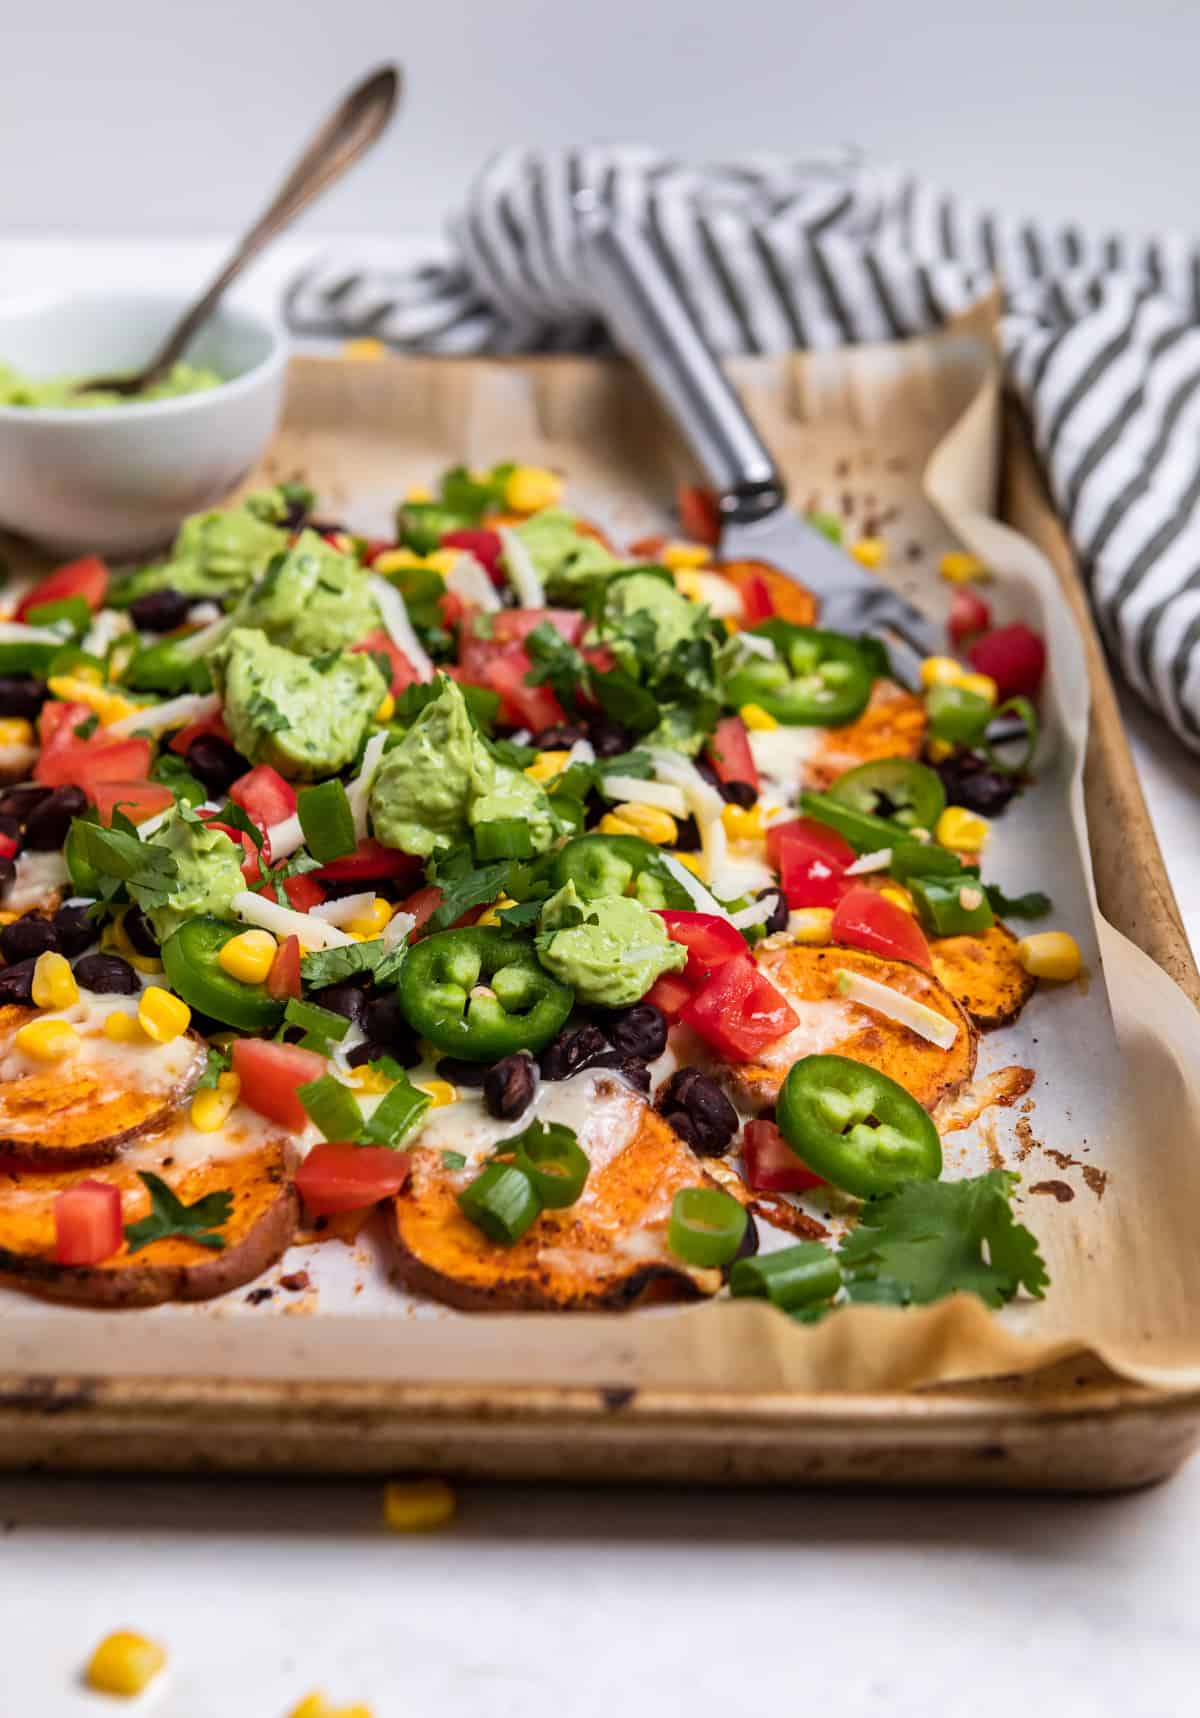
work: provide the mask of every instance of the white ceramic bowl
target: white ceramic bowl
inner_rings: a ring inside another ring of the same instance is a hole
[[[56,553],[96,552],[120,561],[166,545],[185,515],[212,505],[233,489],[263,453],[281,409],[287,352],[283,333],[266,319],[232,305],[220,307],[185,353],[187,361],[212,367],[228,380],[211,390],[164,400],[82,410],[0,407],[0,526]],[[0,360],[35,378],[130,371],[146,363],[186,306],[175,296],[111,291],[92,294],[50,293],[0,301]]]

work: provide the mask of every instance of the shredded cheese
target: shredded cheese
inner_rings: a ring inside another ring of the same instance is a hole
[[[521,607],[537,609],[545,606],[546,600],[544,587],[527,547],[514,529],[501,526],[498,531],[503,547],[504,567]]]
[[[313,907],[309,910],[312,917],[319,918],[325,923],[344,928],[347,923],[370,908],[374,899],[373,889],[321,903]]]
[[[732,921],[731,916],[693,873],[669,852],[660,849],[659,855],[661,862],[673,878],[690,897],[696,910]]]
[[[0,643],[39,643],[59,645],[63,642],[64,634],[70,631],[69,624],[64,627],[62,622],[52,627],[35,627],[17,622],[6,621],[0,623]]]
[[[755,901],[729,915],[730,921],[736,928],[743,930],[766,923],[775,910],[777,903],[776,899],[769,895],[764,899]]]
[[[486,570],[476,557],[467,552],[461,552],[445,578],[446,588],[456,594],[466,603],[487,612],[499,611],[501,605],[499,596]]]
[[[221,697],[216,693],[206,694],[184,694],[156,705],[147,705],[107,725],[106,732],[111,735],[124,735],[139,732],[157,734],[217,715],[221,709]]]
[[[863,975],[839,968],[834,970],[839,992],[849,999],[910,1029],[922,1038],[943,1050],[951,1049],[957,1038],[957,1025],[945,1016],[901,992]]]
[[[605,797],[618,802],[643,803],[660,808],[677,817],[687,817],[688,805],[682,790],[669,784],[618,775],[601,777],[600,788]]]
[[[352,814],[356,839],[360,841],[366,838],[369,794],[386,746],[387,733],[381,732],[371,737],[364,749],[362,764],[359,774],[348,786],[346,790]]]
[[[331,948],[352,944],[355,939],[344,931],[313,916],[282,906],[265,895],[243,891],[235,895],[231,903],[232,910],[243,922],[269,930],[281,939],[295,934],[304,948]]]
[[[267,834],[272,861],[278,861],[288,857],[303,845],[304,835],[298,814],[293,814],[277,824],[269,827]]]
[[[432,680],[435,672],[433,663],[416,636],[402,595],[391,583],[380,575],[372,574],[368,580],[368,588],[377,605],[385,628],[392,641],[406,658],[421,681]]]
[[[863,854],[845,869],[845,875],[854,876],[886,871],[891,864],[892,850],[888,848]]]
[[[587,739],[581,739],[574,742],[569,751],[565,767],[569,767],[574,764],[593,764],[596,760],[594,748]]]

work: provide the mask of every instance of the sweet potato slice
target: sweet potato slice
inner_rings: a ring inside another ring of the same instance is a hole
[[[116,1044],[104,1037],[103,1024],[112,999],[84,998],[78,1005],[59,1013],[80,1033],[79,1051],[61,1062],[49,1064],[34,1062],[15,1047],[15,1035],[22,1024],[37,1017],[36,1009],[0,1007],[0,1152],[46,1167],[112,1160],[122,1143],[164,1122],[193,1089],[205,1065],[205,1046],[196,1036],[185,1035],[167,1044]],[[119,999],[129,1009],[131,999]]]
[[[169,1128],[116,1162],[73,1171],[32,1170],[9,1159],[0,1167],[0,1281],[53,1299],[108,1308],[143,1307],[171,1300],[202,1300],[224,1294],[256,1278],[283,1254],[295,1234],[299,1204],[289,1178],[286,1143],[280,1138],[247,1137],[245,1152],[230,1156],[230,1129],[215,1156],[188,1163],[171,1159],[174,1130]],[[188,1239],[166,1237],[130,1254],[127,1245],[110,1259],[92,1266],[63,1266],[54,1259],[54,1202],[60,1191],[85,1179],[108,1181],[121,1190],[124,1223],[135,1222],[149,1212],[149,1196],[138,1176],[139,1167],[160,1174],[186,1205],[221,1189],[233,1194],[233,1212],[222,1229],[225,1248],[214,1252]]]
[[[934,939],[930,944],[935,974],[981,1029],[1007,1024],[1016,1019],[1036,988],[1036,979],[1024,971],[1017,958],[1017,938],[1010,929],[998,922],[983,932]]]
[[[765,562],[748,560],[716,562],[713,569],[732,582],[740,591],[753,581],[760,581],[771,603],[776,617],[796,625],[809,626],[816,624],[818,603],[812,592],[777,568]]]
[[[800,946],[771,938],[755,956],[758,966],[787,997],[799,1018],[799,1025],[754,1061],[725,1070],[725,1077],[742,1101],[759,1110],[774,1102],[791,1063],[808,1054],[835,1054],[868,1064],[898,1081],[928,1110],[967,1082],[975,1065],[978,1033],[962,1007],[937,978],[919,967],[847,948]],[[905,1026],[840,995],[836,975],[839,968],[862,974],[923,1003],[952,1021],[957,1029],[954,1044],[944,1051]]]
[[[465,1310],[593,1309],[626,1307],[643,1298],[689,1298],[715,1292],[721,1280],[719,1271],[688,1269],[668,1251],[665,1234],[673,1196],[680,1188],[710,1184],[698,1159],[665,1122],[635,1094],[614,1080],[597,1091],[597,1103],[621,1102],[627,1106],[629,1127],[579,1134],[592,1166],[581,1200],[564,1210],[546,1210],[512,1248],[492,1242],[460,1213],[456,1197],[478,1172],[478,1167],[447,1169],[440,1150],[415,1149],[409,1185],[392,1203],[392,1218],[399,1254],[397,1277],[408,1287]]]
[[[803,787],[823,791],[841,774],[864,763],[886,758],[915,758],[920,755],[926,728],[925,710],[921,699],[894,682],[882,679],[875,682],[867,708],[856,721],[841,727],[825,729],[820,747],[806,758],[801,770]]]

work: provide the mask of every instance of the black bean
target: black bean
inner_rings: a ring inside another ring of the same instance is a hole
[[[405,1061],[406,1056],[418,1059],[416,1048],[416,1035],[404,1015],[395,995],[384,995],[368,1002],[361,1025],[368,1038],[385,1046],[388,1053],[407,1066],[414,1065],[414,1061]]]
[[[58,936],[52,921],[33,914],[27,914],[0,929],[0,952],[6,963],[13,964],[32,959],[47,951],[59,951]]]
[[[662,1011],[652,1004],[642,1002],[611,1016],[606,1022],[607,1034],[614,1048],[625,1055],[639,1058],[644,1061],[652,1061],[664,1052],[667,1041],[667,1021]]]
[[[170,587],[164,587],[137,598],[130,606],[128,611],[133,624],[139,631],[168,632],[180,627],[186,619],[190,608],[196,599]]]
[[[694,816],[689,814],[685,819],[676,819],[677,836],[673,846],[675,851],[688,853],[700,851],[702,844],[699,830]]]
[[[971,752],[957,752],[937,766],[949,804],[960,806],[984,816],[994,816],[1006,807],[1019,790],[1020,784],[1017,779],[992,769],[983,757]]]
[[[643,1059],[613,1050],[596,1057],[590,1065],[593,1068],[610,1068],[615,1070],[632,1086],[645,1095],[649,1094],[651,1083],[650,1071]]]
[[[52,922],[57,936],[57,950],[69,959],[73,959],[81,955],[97,941],[98,929],[95,921],[89,916],[89,908],[85,905],[61,906],[54,915]],[[132,913],[125,920],[128,931],[128,919]]]
[[[361,1026],[367,1010],[367,1001],[362,984],[350,982],[340,982],[312,992],[310,1000],[314,1003],[344,1017],[354,1024]]]
[[[473,1062],[453,1057],[443,1057],[435,1064],[435,1072],[442,1078],[453,1084],[470,1088],[482,1088],[488,1069],[486,1064]]]
[[[99,994],[136,994],[140,989],[137,973],[129,962],[114,954],[96,952],[82,956],[74,965],[74,976],[81,987]]]
[[[621,724],[606,716],[595,716],[588,723],[588,736],[598,758],[617,756],[628,751],[632,742],[631,732]]]
[[[214,798],[222,797],[237,778],[249,771],[251,765],[229,742],[213,734],[205,734],[194,740],[188,749],[186,757],[188,768]]]
[[[0,796],[0,814],[16,818],[18,822],[24,824],[35,809],[50,798],[53,790],[40,784],[28,783],[10,788]]]
[[[656,1108],[678,1135],[700,1155],[721,1156],[727,1151],[739,1127],[738,1115],[733,1105],[716,1080],[694,1068],[685,1068],[677,1071],[656,1096]]]
[[[122,922],[125,933],[136,952],[144,956],[155,958],[159,951],[159,941],[148,918],[138,906],[132,906],[126,913]]]
[[[350,1067],[356,1067],[376,1061],[389,1056],[405,1068],[410,1068],[419,1064],[421,1057],[414,1044],[408,1050],[398,1050],[392,1044],[368,1040],[349,1051],[346,1059]]]
[[[758,791],[749,782],[735,781],[721,782],[720,790],[725,801],[748,810],[756,804],[758,799]]]
[[[701,755],[694,760],[696,769],[705,781],[720,792],[722,785],[719,775],[707,756]]]
[[[789,906],[781,889],[770,887],[760,891],[756,897],[759,901],[774,898],[775,903],[770,917],[764,922],[763,929],[765,934],[771,934],[787,930],[789,919]]]
[[[568,750],[575,744],[586,737],[587,730],[581,723],[571,725],[561,725],[545,729],[532,737],[530,744],[538,750]]]
[[[55,851],[61,848],[66,840],[72,820],[86,809],[87,799],[83,791],[74,785],[55,788],[49,797],[34,808],[27,817],[25,828],[25,841],[27,848],[36,851]]]
[[[39,713],[49,694],[46,682],[31,676],[0,676],[0,717],[34,720]]]
[[[515,1120],[529,1107],[535,1095],[537,1079],[536,1065],[528,1052],[522,1051],[504,1058],[486,1071],[483,1083],[483,1095],[485,1107],[490,1115],[500,1120]]]
[[[542,1050],[538,1059],[542,1077],[549,1081],[563,1080],[581,1071],[610,1049],[604,1032],[598,1027],[590,1024],[574,1029],[565,1029],[548,1045]]]
[[[32,984],[36,960],[30,959],[0,969],[0,1005],[32,1006]]]
[[[15,875],[16,868],[15,861],[10,858],[0,858],[0,890],[7,887]]]

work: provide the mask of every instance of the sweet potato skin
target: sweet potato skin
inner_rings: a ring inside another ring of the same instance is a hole
[[[216,1253],[180,1237],[156,1241],[131,1254],[126,1245],[110,1259],[93,1266],[62,1266],[54,1260],[54,1201],[60,1191],[84,1179],[106,1180],[120,1187],[126,1225],[147,1214],[151,1202],[133,1162],[123,1161],[73,1171],[30,1169],[7,1160],[0,1170],[0,1281],[56,1300],[111,1309],[152,1306],[170,1300],[193,1301],[217,1297],[253,1280],[280,1257],[294,1238],[300,1206],[289,1178],[286,1143],[275,1139],[232,1159],[204,1162],[185,1169],[155,1168],[186,1204],[218,1190],[229,1190],[235,1199],[229,1221],[222,1227],[226,1248]]]
[[[935,974],[981,1029],[993,1028],[1014,1022],[1036,988],[1036,979],[1024,971],[1017,958],[1017,938],[1007,926],[997,922],[986,930],[975,934],[937,938],[930,943]]]

